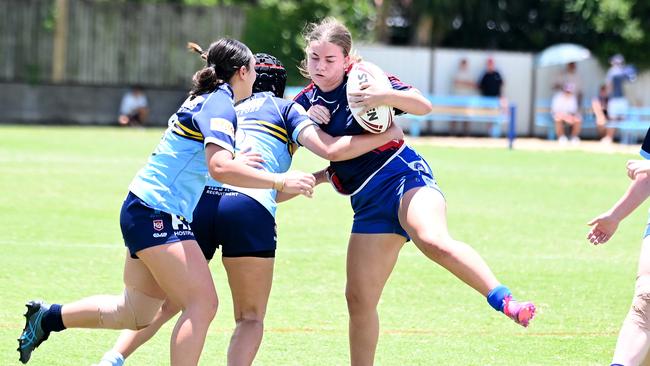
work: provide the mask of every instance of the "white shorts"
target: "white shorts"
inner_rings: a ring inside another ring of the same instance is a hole
[[[562,92],[557,92],[553,97],[551,104],[551,113],[554,114],[560,113],[567,114],[577,114],[578,112],[577,97],[574,95],[568,96]]]
[[[607,108],[608,118],[611,119],[620,119],[624,118],[627,113],[628,109],[628,103],[627,99],[623,97],[617,98],[612,98],[608,100]]]

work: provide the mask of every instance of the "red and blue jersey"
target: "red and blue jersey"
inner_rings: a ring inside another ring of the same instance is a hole
[[[642,145],[640,153],[645,159],[650,159],[650,128],[649,128],[646,134],[643,142]]]
[[[348,105],[346,92],[347,82],[347,73],[342,83],[334,90],[327,92],[322,91],[313,82],[305,88],[293,99],[307,110],[314,105],[323,105],[330,111],[330,120],[328,124],[318,126],[331,136],[357,135],[368,133],[355,120]],[[333,183],[339,192],[346,194],[352,194],[360,188],[366,180],[379,170],[402,145],[404,141],[394,141],[365,154],[349,160],[330,163],[330,175]],[[393,89],[400,90],[407,90],[412,87],[404,83],[394,76],[388,75]]]

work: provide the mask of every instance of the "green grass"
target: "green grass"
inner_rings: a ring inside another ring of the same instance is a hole
[[[587,221],[609,207],[625,190],[629,182],[624,173],[624,162],[633,156],[596,154],[573,151],[555,152],[508,151],[504,149],[461,149],[417,146],[433,168],[449,203],[449,223],[452,234],[478,250],[503,282],[515,290],[516,296],[537,301],[540,312],[530,329],[522,329],[488,307],[483,298],[407,244],[385,290],[379,308],[382,325],[376,365],[607,365],[632,295],[641,234],[645,223],[645,205],[626,220],[610,244],[592,248],[585,239]],[[54,127],[4,127],[0,127],[0,202],[2,233],[0,240],[0,365],[18,365],[17,339],[23,324],[24,301],[35,297],[65,303],[93,294],[120,292],[124,253],[118,222],[120,206],[132,178],[157,143],[162,130]],[[282,204],[278,214],[279,238],[275,277],[266,323],[266,334],[255,365],[345,365],[348,359],[344,269],[347,239],[352,222],[348,200],[322,185],[312,200],[301,198]],[[118,335],[116,331],[72,330],[53,335],[34,353],[30,365],[88,365],[97,361]],[[233,322],[229,291],[219,260],[212,265],[221,306],[209,333],[201,365],[223,365]],[[167,365],[170,323],[159,334],[130,358],[128,365]],[[325,162],[302,150],[296,157],[294,168],[316,170]]]

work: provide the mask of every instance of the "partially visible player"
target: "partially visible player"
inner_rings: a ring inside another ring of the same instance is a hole
[[[422,253],[445,268],[487,298],[489,304],[496,310],[502,312],[520,325],[527,326],[536,309],[532,303],[515,301],[509,289],[500,283],[477,252],[465,243],[453,239],[447,229],[446,202],[426,161],[410,147],[400,141],[393,142],[357,158],[345,161],[331,162],[329,169],[332,182],[339,192],[350,195],[354,218],[348,249],[346,295],[350,319],[349,328],[352,366],[373,364],[379,331],[377,305],[386,282],[393,269],[403,244],[410,238]],[[349,107],[368,109],[387,104],[397,110],[419,115],[429,113],[432,107],[425,97],[393,76],[388,77],[394,89],[386,90],[377,85],[367,84],[358,92],[349,94],[350,104],[346,93],[347,73],[354,60],[351,54],[352,38],[347,28],[335,19],[328,18],[307,28],[305,58],[301,70],[313,82],[294,98],[325,131],[334,136],[367,133],[355,122]]]
[[[34,349],[49,337],[50,333],[70,328],[135,329],[147,327],[158,312],[166,298],[183,309],[171,337],[170,362],[172,366],[197,365],[209,325],[217,310],[217,296],[207,262],[200,249],[189,226],[195,206],[205,185],[208,173],[218,181],[256,188],[274,188],[291,193],[311,194],[315,180],[311,174],[296,172],[277,174],[253,168],[233,160],[237,120],[233,104],[250,95],[256,76],[254,68],[255,60],[247,46],[237,40],[221,39],[211,45],[204,56],[208,65],[195,73],[189,97],[170,119],[169,126],[144,168],[139,171],[131,183],[120,214],[120,224],[127,251],[124,275],[125,290],[121,296],[95,296],[64,305],[33,301],[27,302],[26,324],[18,341],[21,362],[27,363]]]
[[[236,326],[231,339],[227,357],[229,365],[251,365],[262,340],[264,319],[272,282],[276,242],[275,222],[276,204],[293,196],[266,189],[247,189],[223,184],[210,179],[194,212],[193,231],[204,254],[209,261],[220,245],[222,253],[222,262],[226,271],[232,295]],[[283,95],[286,81],[286,69],[275,57],[265,54],[255,54],[257,78],[253,88],[256,94],[238,103],[235,108],[238,117],[237,154],[250,164],[269,172],[282,173],[289,169],[297,145],[302,144],[324,158],[336,159],[350,159],[372,150],[393,139],[402,139],[401,130],[396,126],[386,133],[380,135],[348,136],[333,138],[323,132],[311,121],[302,107],[296,103],[279,98]],[[123,331],[112,350],[105,354],[98,366],[121,366],[134,351],[154,335],[163,324],[178,312],[178,308],[167,301],[149,327],[139,331]],[[317,184],[328,180],[322,171],[315,174]]]
[[[639,366],[647,355],[650,348],[650,223],[644,231],[634,294],[632,304],[620,330],[611,366]],[[609,210],[593,219],[588,224],[592,227],[587,236],[588,240],[595,245],[606,243],[615,233],[620,222],[630,214],[650,196],[650,160],[629,160],[627,164],[627,174],[632,181],[624,194]],[[643,158],[650,159],[650,129],[648,129],[640,152]],[[650,361],[646,359],[645,365],[650,365]]]

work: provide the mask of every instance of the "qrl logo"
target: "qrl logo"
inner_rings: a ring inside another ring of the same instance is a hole
[[[162,231],[164,228],[163,220],[153,220],[153,228],[157,231]]]

